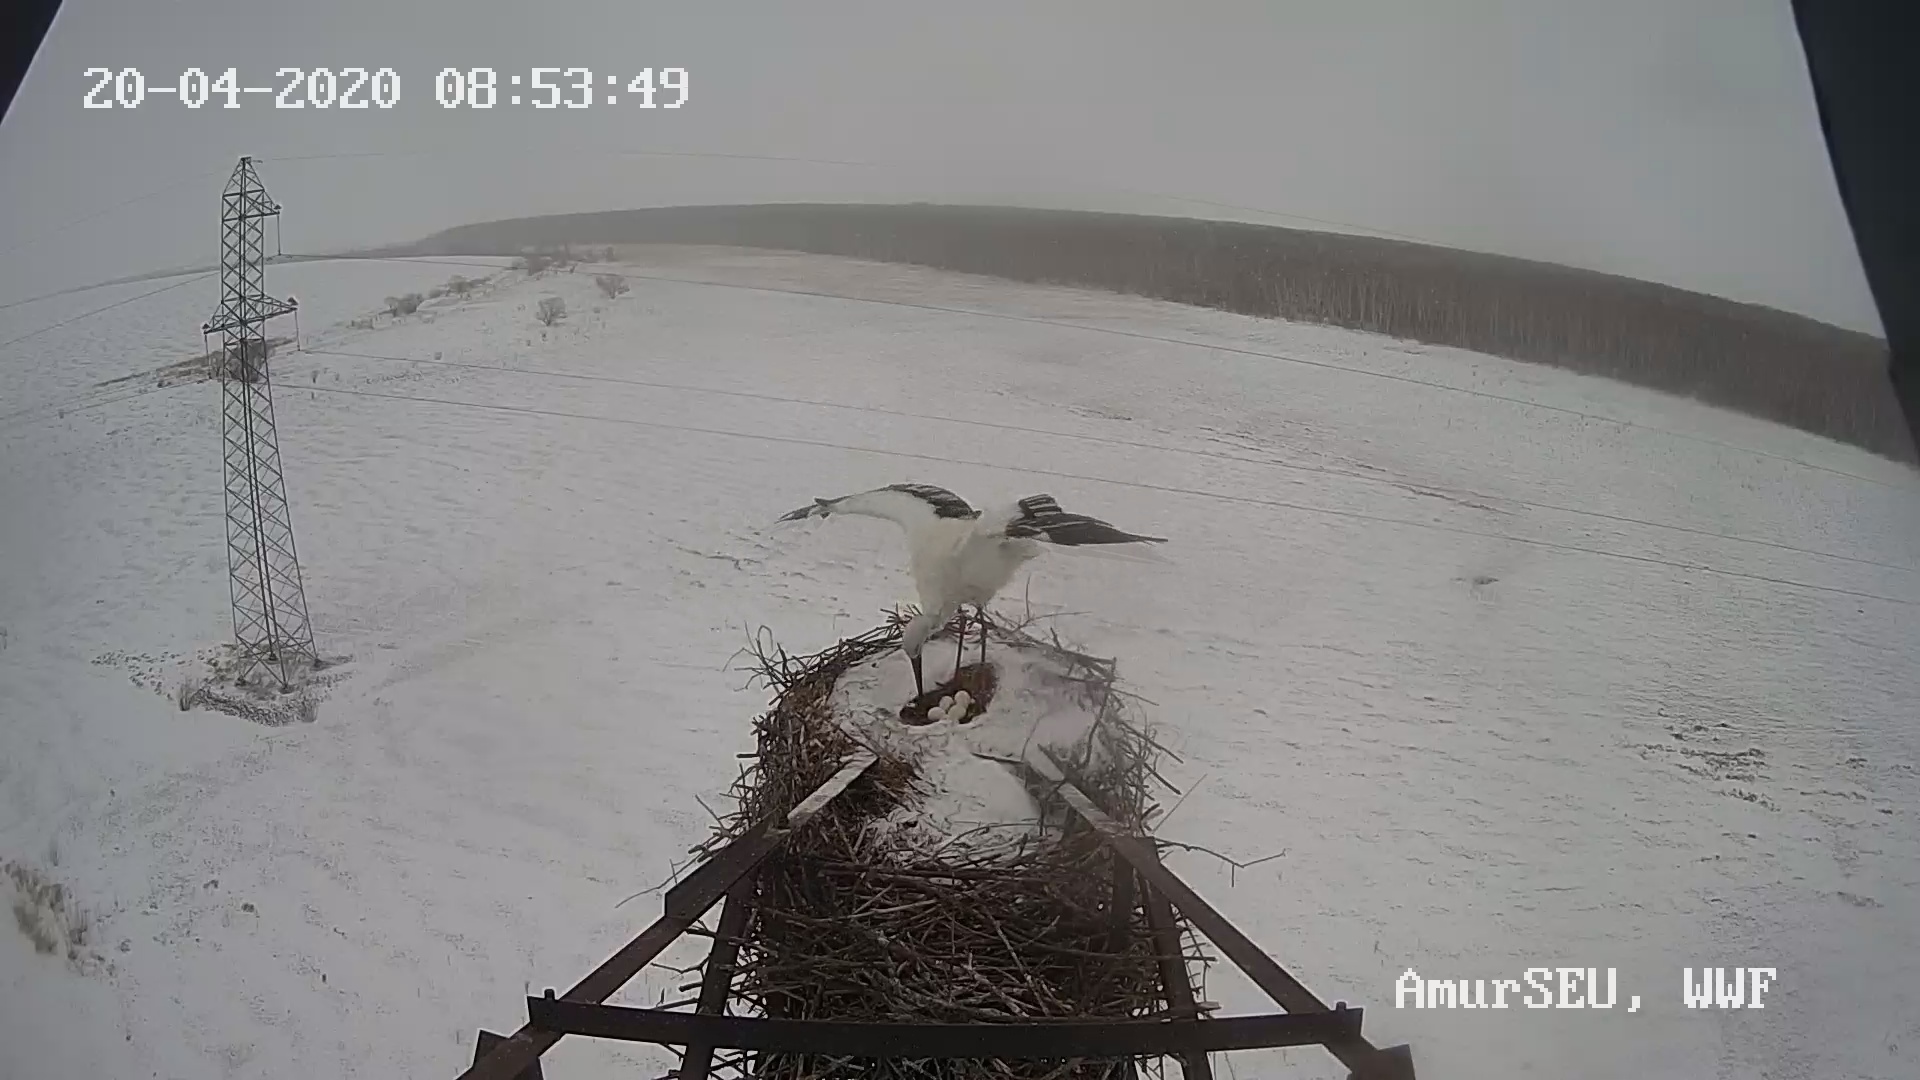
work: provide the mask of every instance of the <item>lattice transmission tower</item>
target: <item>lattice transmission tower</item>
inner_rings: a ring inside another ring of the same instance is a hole
[[[221,300],[217,315],[203,327],[203,338],[220,335],[219,352],[208,349],[222,388],[222,439],[227,545],[233,625],[241,662],[233,677],[243,682],[264,668],[285,691],[317,663],[317,657],[295,545],[273,412],[265,324],[273,318],[296,310],[296,301],[271,298],[264,293],[264,223],[282,209],[270,199],[249,157],[241,157],[222,194],[221,235]]]

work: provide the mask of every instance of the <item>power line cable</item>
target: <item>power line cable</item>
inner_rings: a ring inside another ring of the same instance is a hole
[[[1918,607],[1919,601],[1753,573],[1596,548],[1379,515],[1267,499],[1024,466],[1015,466],[906,451],[887,450],[814,439],[725,430],[691,425],[458,400],[314,385],[303,388],[308,391],[541,417],[589,421],[746,440],[836,450],[1037,475],[1218,500],[1226,502],[1423,529],[1539,547],[1545,549],[1691,571],[1809,591]]]
[[[971,418],[953,417],[875,406],[613,376],[536,369],[308,347],[307,354],[378,360],[449,368],[611,384],[861,412],[969,426],[1026,435],[1038,435],[1133,449],[1188,455],[1254,467],[1279,469],[1337,477],[1424,494],[1412,483],[1358,472],[1290,462],[1260,460],[1214,451],[1041,428]],[[1465,495],[1541,510],[1767,547],[1793,553],[1909,573],[1920,573],[1920,568],[1796,546],[1782,542],[1592,510],[1469,490]],[[1452,495],[1436,491],[1429,494]]]
[[[224,173],[225,169],[203,171],[183,177],[161,187],[99,209],[83,216],[66,222],[35,236],[0,249],[0,255],[5,255],[38,245],[70,229],[131,206],[162,195],[194,182]]]
[[[1773,460],[1905,492],[1918,490],[1912,483],[1892,482],[1763,450],[1626,419],[1404,375],[1374,371],[1282,353],[1264,351],[1218,343],[1189,340],[1082,323],[910,301],[865,297],[814,290],[701,280],[629,271],[604,271],[625,279],[813,297],[970,316],[1025,324],[1050,326],[1283,362],[1319,369],[1419,386],[1616,425]],[[434,256],[345,255],[341,256],[298,256],[308,258],[337,258],[353,261],[392,261],[501,270],[499,265]]]
[[[192,284],[213,276],[215,272],[203,272],[192,277],[111,303],[0,343],[1,350],[50,332],[85,320],[130,303]]]

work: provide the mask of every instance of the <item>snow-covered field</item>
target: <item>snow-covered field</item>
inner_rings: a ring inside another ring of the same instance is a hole
[[[888,525],[773,531],[772,518],[804,500],[914,478],[981,500],[1048,490],[1073,507],[1168,538],[1166,567],[1068,560],[1034,564],[1030,601],[1088,650],[1114,656],[1184,760],[1171,777],[1191,790],[1161,832],[1260,865],[1238,874],[1200,853],[1172,858],[1189,880],[1323,997],[1365,1006],[1372,1038],[1413,1044],[1422,1078],[1902,1078],[1920,1075],[1920,484],[1909,470],[1819,438],[1612,383],[1448,350],[1127,298],[793,254],[632,251],[633,292],[605,302],[586,273],[528,281],[363,331],[339,322],[463,268],[342,263],[273,268],[269,288],[302,295],[308,351],[276,360],[277,411],[312,610],[324,650],[353,657],[311,724],[270,730],[218,713],[178,711],[170,695],[188,660],[228,634],[215,387],[202,382],[132,396],[91,387],[192,356],[214,297],[211,280],[128,304],[0,352],[0,862],[62,890],[59,914],[24,905],[21,923],[84,928],[77,960],[47,955],[0,923],[0,1079],[453,1076],[469,1060],[477,1028],[516,1028],[527,992],[570,985],[657,914],[655,887],[706,828],[764,698],[728,660],[763,623],[797,651],[864,629],[911,591]],[[1529,966],[1618,968],[1620,1009],[1441,1012],[1394,1009],[1396,977],[1515,978]],[[1700,1012],[1680,1006],[1683,966],[1777,967],[1764,1011]],[[659,1074],[665,1051],[569,1039],[546,1059],[559,1080]],[[1311,1049],[1229,1055],[1222,1076],[1342,1076],[1330,1056]],[[146,287],[0,310],[0,341]],[[1257,990],[1216,967],[1207,995],[1237,1013],[1264,1009]],[[620,1000],[653,1002],[681,980],[656,969]],[[531,309],[560,294],[573,314],[544,332]]]

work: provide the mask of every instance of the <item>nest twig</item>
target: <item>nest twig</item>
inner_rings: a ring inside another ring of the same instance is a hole
[[[917,780],[913,764],[873,745],[878,760],[860,779],[792,836],[756,879],[752,918],[734,971],[733,1009],[771,1017],[906,1022],[987,1023],[1026,1019],[1117,1019],[1162,1014],[1168,1006],[1146,922],[1137,905],[1114,911],[1115,855],[1031,772],[1022,775],[1047,816],[1037,834],[991,848],[949,844],[933,853],[875,843],[870,826],[912,798]],[[883,625],[812,656],[793,657],[762,632],[748,650],[776,700],[756,722],[757,750],[730,793],[738,806],[694,854],[708,854],[769,815],[777,819],[835,772],[860,744],[832,713],[831,698],[844,673],[897,647],[909,611],[894,611]],[[1164,749],[1125,715],[1133,699],[1117,688],[1114,664],[989,616],[986,629],[1000,649],[1040,650],[1070,680],[1097,721],[1080,745],[1054,749],[1078,783],[1118,821],[1142,830],[1158,809],[1148,796]],[[1121,1061],[830,1060],[809,1055],[763,1054],[730,1058],[739,1074],[777,1080],[809,1077],[1111,1079],[1129,1075]]]

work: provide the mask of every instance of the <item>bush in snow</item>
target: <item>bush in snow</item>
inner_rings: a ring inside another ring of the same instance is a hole
[[[461,275],[454,275],[447,283],[445,287],[447,293],[457,297],[465,297],[477,283]]]
[[[75,906],[68,888],[50,880],[36,868],[10,861],[4,864],[4,872],[15,888],[12,909],[17,928],[41,955],[63,953],[74,969],[83,972],[97,959],[88,948],[92,930],[90,917]]]
[[[596,284],[602,293],[609,299],[611,299],[630,290],[625,278],[617,274],[597,274],[594,279]]]
[[[388,296],[385,301],[389,313],[396,317],[412,314],[417,311],[423,302],[424,298],[420,293],[411,293],[401,296]]]
[[[558,297],[548,297],[541,300],[536,309],[536,317],[544,326],[552,326],[563,318],[566,313],[566,308],[563,300]]]
[[[539,253],[532,253],[522,257],[515,262],[515,268],[524,270],[529,276],[537,276],[552,268],[555,260],[550,255]]]

